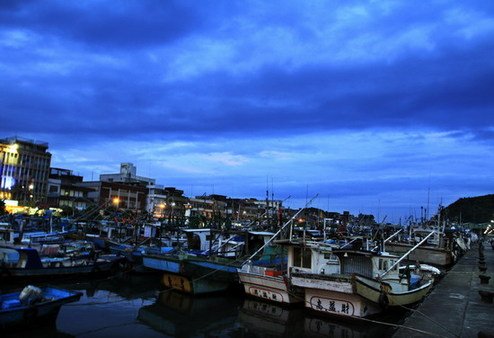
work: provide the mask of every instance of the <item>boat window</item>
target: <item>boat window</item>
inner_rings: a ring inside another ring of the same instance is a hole
[[[383,265],[382,270],[387,270],[388,268],[388,260],[383,260]]]
[[[379,270],[382,270],[383,269],[382,264],[383,266],[383,260],[381,259],[379,259]]]
[[[293,265],[297,267],[310,268],[311,268],[311,250],[306,248],[304,248],[294,247],[294,260]]]
[[[324,257],[327,260],[334,261],[338,261],[337,255],[336,257],[334,254],[330,253],[326,253],[325,252]]]

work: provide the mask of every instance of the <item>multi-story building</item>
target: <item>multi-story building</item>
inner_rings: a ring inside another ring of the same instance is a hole
[[[88,193],[94,191],[90,188],[78,185],[83,182],[83,177],[78,175],[74,175],[72,170],[57,168],[50,168],[50,174],[48,182],[48,205],[54,207],[68,206],[78,210],[86,210],[90,203],[88,197]]]
[[[20,204],[29,205],[38,205],[46,200],[49,171],[51,160],[51,153],[48,152],[48,143],[24,139],[17,137],[9,137],[11,138],[0,139],[0,199],[11,200],[17,200]]]
[[[150,178],[136,175],[137,169],[132,163],[121,163],[120,168],[120,172],[113,174],[100,174],[100,181],[107,182],[135,183],[141,183],[145,185],[154,185],[157,180]]]
[[[88,194],[88,199],[89,199],[103,208],[113,206],[120,209],[135,211],[140,212],[145,211],[147,191],[147,187],[138,184],[115,182],[96,181],[80,182],[78,186],[92,189]]]
[[[148,192],[147,186],[155,183],[155,179],[139,176],[136,175],[136,167],[131,163],[121,163],[120,172],[113,174],[100,174],[100,181],[90,181],[77,183],[77,186],[92,189],[88,193],[88,199],[103,207],[108,207],[112,206],[120,209],[141,212],[146,211],[146,203]]]
[[[225,219],[227,214],[227,200],[226,196],[214,194],[207,196],[205,195],[201,196],[197,196],[193,198],[189,198],[188,204],[185,207],[185,215],[187,219],[198,218],[204,221],[209,222],[214,221],[218,222]],[[203,226],[206,224],[202,224]]]
[[[147,186],[148,190],[146,210],[156,218],[165,218],[175,222],[182,222],[185,215],[186,204],[188,206],[188,199],[183,196],[183,190],[180,190],[173,187],[167,187],[152,184]]]

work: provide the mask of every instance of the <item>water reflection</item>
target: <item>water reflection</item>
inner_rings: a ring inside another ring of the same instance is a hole
[[[239,322],[247,335],[254,337],[274,336],[272,337],[303,335],[303,326],[300,319],[302,319],[304,308],[290,308],[265,302],[257,299],[246,298],[239,312]]]
[[[244,302],[242,307],[239,312],[239,322],[249,336],[256,337],[290,337],[294,336],[315,337],[346,337],[350,338],[369,337],[383,337],[392,335],[388,327],[365,322],[351,321],[341,321],[341,319],[322,317],[315,313],[310,312],[303,308],[286,307],[276,304],[267,303],[263,301],[247,298]]]
[[[48,338],[71,338],[75,337],[74,335],[59,331],[58,331],[56,327],[52,326],[45,326],[40,328],[25,330],[21,332],[13,331],[5,333],[0,331],[2,338],[13,338],[25,337]]]
[[[220,295],[216,296],[196,297],[186,294],[182,294],[171,290],[167,290],[159,294],[158,298],[154,304],[142,307],[139,311],[137,319],[148,325],[155,330],[170,336],[177,337],[206,336],[230,336],[236,329],[236,323],[238,312],[238,308],[241,302],[240,297]]]
[[[159,279],[152,276],[120,276],[115,278],[85,281],[71,280],[60,282],[54,286],[67,289],[82,291],[84,295],[79,302],[62,306],[55,326],[24,333],[24,336],[57,337],[161,337],[330,337],[390,337],[394,330],[384,325],[376,325],[372,323],[351,321],[345,323],[338,318],[323,317],[302,307],[287,307],[244,296],[240,294],[215,295],[199,297],[183,294],[170,290],[160,291]],[[397,322],[404,316],[402,314],[393,318],[379,319],[389,322]],[[4,335],[9,338],[17,335]],[[38,283],[42,286],[50,283]],[[26,285],[16,285],[20,288]]]
[[[389,337],[394,331],[387,326],[367,322],[353,321],[340,321],[342,319],[322,317],[318,314],[310,312],[302,307],[287,307],[248,297],[243,299],[238,295],[197,297],[172,291],[166,291],[161,294],[154,304],[140,307],[137,319],[159,333],[175,337],[330,337],[345,337],[349,338],[378,337]]]

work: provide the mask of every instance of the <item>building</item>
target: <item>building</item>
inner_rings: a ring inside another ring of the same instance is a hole
[[[87,209],[91,202],[88,198],[88,193],[94,191],[90,188],[78,185],[83,182],[83,177],[78,175],[74,175],[72,170],[59,168],[50,168],[50,175],[48,181],[48,205],[51,207],[60,207],[67,206],[80,211]]]
[[[169,220],[169,222],[174,222],[175,224],[184,222],[185,212],[186,207],[188,204],[188,199],[183,196],[184,191],[171,187],[166,187],[152,184],[154,185],[147,185],[148,191],[146,207],[147,212],[151,214],[156,218],[164,218]]]
[[[138,169],[131,163],[121,163],[119,173],[109,174],[100,174],[100,181],[92,181],[79,183],[78,186],[88,188],[92,190],[88,194],[88,198],[102,207],[107,207],[112,206],[119,209],[140,212],[146,211],[148,191],[148,186],[155,186],[155,179],[136,175]]]
[[[24,139],[17,137],[9,137],[11,138],[0,139],[0,199],[5,200],[17,200],[20,204],[33,206],[38,205],[46,201],[49,171],[51,160],[51,153],[48,152],[48,143]]]
[[[113,206],[119,209],[140,212],[145,212],[147,192],[147,188],[139,184],[117,182],[95,181],[77,183],[78,186],[90,189],[87,196],[89,200],[97,204],[103,209]]]
[[[121,163],[120,168],[120,172],[113,174],[100,174],[100,181],[107,182],[133,183],[141,183],[145,185],[154,185],[157,181],[154,179],[136,175],[137,169],[132,163]]]

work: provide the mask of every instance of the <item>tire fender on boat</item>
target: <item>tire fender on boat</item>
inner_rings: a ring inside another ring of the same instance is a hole
[[[381,308],[383,309],[387,309],[389,305],[389,300],[387,294],[383,291],[381,291],[378,301]]]

